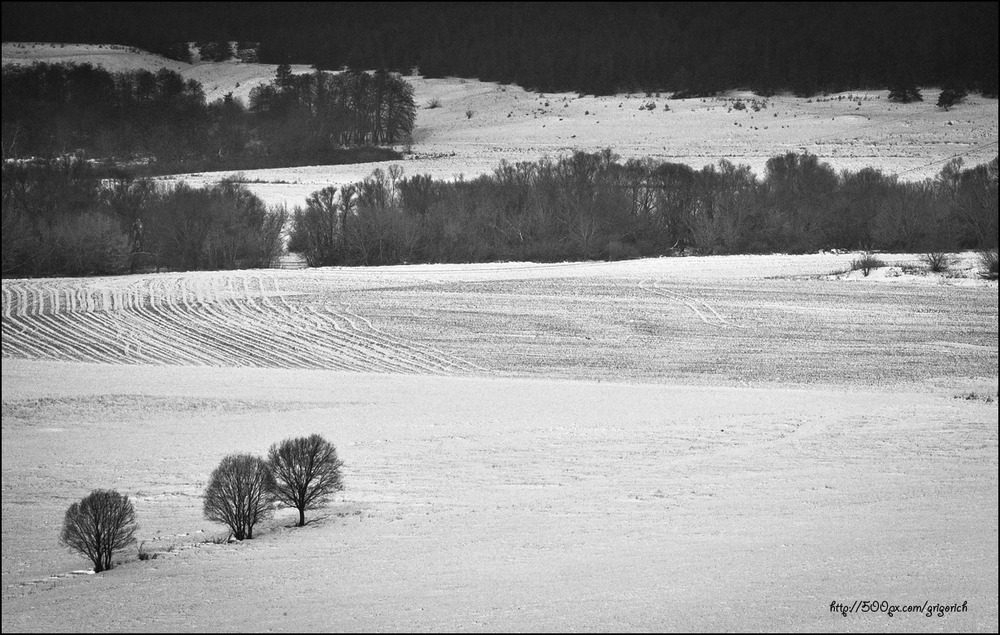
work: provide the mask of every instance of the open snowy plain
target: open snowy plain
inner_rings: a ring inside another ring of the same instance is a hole
[[[997,283],[979,280],[976,254],[960,254],[949,276],[930,275],[916,254],[880,254],[890,266],[867,277],[848,271],[854,254],[692,257],[601,263],[438,265],[374,268],[170,273],[87,279],[4,280],[2,288],[2,581],[3,631],[337,630],[576,631],[649,630],[994,631],[998,622],[998,322]],[[264,453],[273,441],[315,432],[333,441],[345,463],[345,491],[301,529],[293,511],[280,511],[251,542],[220,544],[227,531],[202,519],[200,498],[212,469],[229,452]],[[419,100],[441,91],[442,108],[419,110],[414,164],[473,174],[477,155],[491,168],[507,150],[527,161],[549,151],[560,114],[585,105],[548,95],[547,115],[523,115],[518,131],[487,127],[483,106],[467,119],[463,100],[529,95],[520,89],[453,80],[415,80]],[[883,96],[860,105],[873,127],[835,129],[810,110],[843,104],[800,100],[781,128],[812,120],[814,143],[905,128],[937,134],[936,118],[977,122],[939,128],[965,137],[920,136],[843,160],[901,173],[984,143],[996,150],[997,102],[975,98],[966,112],[885,105]],[[65,509],[94,488],[114,488],[134,498],[146,562],[129,548],[112,571],[86,576],[87,562],[56,543]],[[684,117],[688,102],[670,102],[671,112],[616,108],[624,98],[607,98],[599,121],[621,134],[568,146],[653,156],[673,142],[626,136],[634,118]],[[319,168],[301,198],[349,168],[369,172],[372,165]],[[751,114],[730,112],[718,101],[714,115],[741,136]],[[684,137],[712,139],[722,128],[700,118]],[[856,601],[884,602],[898,611],[862,612]],[[723,158],[749,162],[721,146],[697,166]],[[774,148],[739,138],[765,161]],[[831,611],[831,603],[847,604],[854,614]],[[490,155],[496,137],[507,145]]]

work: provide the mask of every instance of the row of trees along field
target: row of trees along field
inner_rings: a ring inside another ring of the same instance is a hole
[[[4,162],[2,182],[2,268],[3,276],[70,276],[124,273],[138,269],[224,269],[269,266],[282,249],[281,233],[288,217],[284,208],[269,208],[245,186],[232,178],[198,189],[182,183],[172,187],[143,178],[135,179],[122,173],[113,178],[103,178],[89,162],[71,156],[32,163]]]
[[[306,526],[305,511],[321,509],[335,493],[343,490],[341,471],[344,463],[338,458],[335,446],[320,435],[314,434],[307,437],[290,438],[272,445],[266,459],[244,453],[226,455],[210,476],[203,498],[203,513],[208,520],[224,524],[229,528],[231,538],[238,540],[252,539],[255,526],[271,516],[277,505],[298,510],[298,527]],[[60,540],[63,545],[91,560],[95,574],[113,568],[115,553],[135,543],[139,528],[134,507],[128,496],[113,490],[98,489],[70,506],[65,514]],[[146,560],[157,557],[158,553],[145,551],[139,546],[139,560]]]
[[[622,161],[609,150],[552,160],[501,165],[494,173],[469,181],[442,182],[423,175],[404,177],[401,169],[377,170],[360,184],[318,190],[293,212],[289,250],[303,253],[311,265],[375,265],[424,262],[475,262],[505,260],[619,259],[670,254],[686,244],[705,254],[775,252],[805,253],[823,248],[914,251],[949,251],[997,246],[998,160],[963,171],[960,158],[948,163],[934,180],[907,183],[873,169],[838,173],[813,155],[791,153],[768,160],[763,178],[725,160],[698,170],[685,165],[644,160]]]
[[[351,71],[335,74],[323,72],[295,76],[288,65],[281,65],[273,82],[253,89],[249,106],[231,95],[207,104],[202,85],[168,69],[112,72],[88,64],[74,65],[37,63],[30,66],[4,66],[2,88],[3,159],[56,156],[83,150],[87,155],[129,165],[132,173],[161,174],[194,171],[360,162],[401,158],[397,152],[374,145],[398,143],[410,137],[416,113],[412,87],[397,74],[380,71],[373,73]]]

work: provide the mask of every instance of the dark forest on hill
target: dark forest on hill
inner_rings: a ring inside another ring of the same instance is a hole
[[[765,94],[786,89],[804,96],[826,91],[906,85],[951,86],[996,96],[998,76],[997,3],[674,3],[346,3],[214,3],[174,2],[152,3],[3,3],[3,41],[41,41],[128,44],[167,54],[180,41],[260,41],[260,61],[316,64],[320,69],[381,68],[407,72],[415,66],[428,78],[449,75],[512,83],[543,91],[570,90],[593,94],[641,90],[665,90],[700,95],[733,88],[749,88]]]
[[[248,105],[230,95],[207,104],[202,85],[165,68],[155,72],[144,70],[112,73],[89,64],[75,65],[35,63],[29,66],[6,66],[3,70],[3,159],[53,157],[75,152],[127,169],[132,174],[164,174],[202,170],[243,169],[310,164],[334,164],[400,158],[398,153],[380,146],[407,140],[415,121],[414,89],[397,74],[385,72],[311,73],[294,76],[287,65],[279,66],[275,80],[252,89]]]

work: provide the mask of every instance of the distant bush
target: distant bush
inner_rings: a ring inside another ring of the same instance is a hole
[[[937,106],[941,107],[947,110],[963,101],[967,96],[967,91],[960,88],[946,88],[941,91],[938,99]]]
[[[994,247],[993,249],[985,250],[979,252],[979,258],[982,271],[981,276],[987,279],[994,280],[998,280],[998,250]]]
[[[435,109],[441,107],[441,102],[439,98],[433,98],[428,101],[427,105],[427,109]]]
[[[886,263],[870,252],[864,252],[859,258],[852,261],[851,266],[852,270],[861,270],[864,276],[868,276],[872,270],[884,267]]]
[[[65,514],[60,540],[62,544],[90,559],[94,566],[94,572],[98,573],[113,568],[112,557],[114,553],[134,543],[138,525],[135,520],[134,508],[128,497],[113,490],[95,490],[78,502],[72,504]]]
[[[924,101],[917,86],[910,84],[891,86],[888,96],[888,99],[893,102],[900,103],[908,103]]]
[[[187,63],[192,63],[192,57],[190,47],[187,42],[168,44],[161,47],[155,47],[151,50],[158,52],[166,58]]]
[[[195,44],[199,50],[202,61],[223,62],[232,59],[233,55],[230,43],[226,41],[213,41],[209,42],[199,42]]]
[[[931,252],[923,254],[922,259],[928,266],[928,267],[931,272],[940,273],[947,271],[950,267],[952,263],[952,259],[949,254],[942,252]]]
[[[138,548],[138,559],[141,561],[145,561],[152,560],[157,558],[159,554],[155,552],[146,551],[144,547],[146,541],[143,541]]]
[[[203,512],[206,519],[227,525],[236,540],[252,539],[254,527],[261,521],[269,517],[273,511],[273,478],[266,462],[260,458],[247,454],[232,454],[225,457],[212,473],[204,495]]]

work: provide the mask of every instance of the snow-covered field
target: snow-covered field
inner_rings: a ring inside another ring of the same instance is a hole
[[[147,275],[79,280],[7,280],[3,282],[3,630],[65,630],[996,630],[997,621],[997,286],[976,279],[974,254],[963,254],[953,278],[912,274],[916,255],[885,256],[900,275],[846,276],[850,255],[664,258],[620,263],[456,265]],[[281,512],[252,542],[215,545],[226,531],[201,519],[201,495],[212,467],[229,451],[263,452],[276,440],[316,432],[334,441],[346,463],[346,491],[308,527],[294,530],[295,513]],[[144,550],[158,555],[142,563],[130,549],[119,567],[98,576],[71,575],[87,563],[55,543],[65,507],[95,487],[114,487],[135,497]],[[968,612],[940,616],[830,613],[830,603],[873,599],[899,605],[968,603]]]
[[[991,160],[998,154],[998,101],[971,94],[964,103],[947,112],[935,106],[940,89],[924,88],[922,103],[894,104],[887,101],[887,91],[852,91],[807,99],[790,96],[755,98],[751,93],[735,92],[719,98],[668,100],[666,94],[648,96],[644,93],[598,97],[564,93],[535,93],[516,86],[461,79],[429,79],[410,75],[418,111],[411,152],[401,164],[405,175],[428,174],[440,179],[469,178],[492,172],[502,159],[512,162],[554,158],[580,150],[592,152],[608,148],[625,158],[650,158],[702,167],[724,159],[749,166],[760,177],[769,158],[789,152],[810,152],[839,170],[873,167],[906,180],[919,180],[936,175],[948,159],[960,156],[968,167]],[[253,86],[273,79],[275,66],[234,62],[186,64],[127,49],[85,45],[3,44],[3,63],[91,61],[112,70],[167,67],[203,84],[209,101],[229,92],[246,99]],[[391,162],[337,166],[319,166],[246,171],[244,175],[255,192],[270,204],[302,205],[309,194],[326,186],[360,181],[377,168],[387,169]],[[217,181],[223,174],[209,173],[181,177],[195,186]],[[736,99],[745,102],[745,110],[733,109]],[[296,66],[294,72],[309,72],[309,67]],[[763,107],[755,112],[754,99]],[[640,109],[652,102],[653,110]]]
[[[175,273],[84,279],[4,280],[2,284],[2,631],[336,630],[587,631],[646,630],[997,631],[998,284],[979,280],[976,255],[966,252],[947,275],[931,275],[917,254],[879,254],[890,265],[865,277],[848,269],[856,254],[688,257],[609,263],[529,263]],[[953,154],[975,164],[996,154],[997,102],[976,98],[947,114],[933,107],[937,91],[925,90],[925,104],[888,106],[883,92],[823,102],[777,97],[762,111],[728,111],[725,101],[663,99],[545,95],[474,81],[413,79],[420,109],[408,172],[471,176],[491,169],[499,159],[528,160],[577,148],[687,162],[699,167],[723,157],[760,168],[773,153],[807,149],[841,168],[877,167],[909,179],[932,175]],[[230,451],[264,453],[272,442],[315,432],[332,440],[345,464],[346,490],[301,530],[294,512],[282,511],[251,542],[218,544],[227,531],[201,518],[201,496],[212,468]],[[56,543],[65,508],[95,488],[114,488],[134,498],[146,562],[129,548],[110,572],[80,576],[89,563]],[[311,190],[367,175],[371,165],[256,171],[246,176],[269,202],[299,203]],[[169,62],[118,48],[3,45],[3,58],[98,61],[114,69]],[[212,91],[248,90],[253,79],[228,80],[238,64],[177,65]],[[857,601],[923,609],[843,615],[830,607]],[[967,610],[938,615],[931,605],[964,605]],[[274,67],[260,66],[256,80],[270,79]]]

